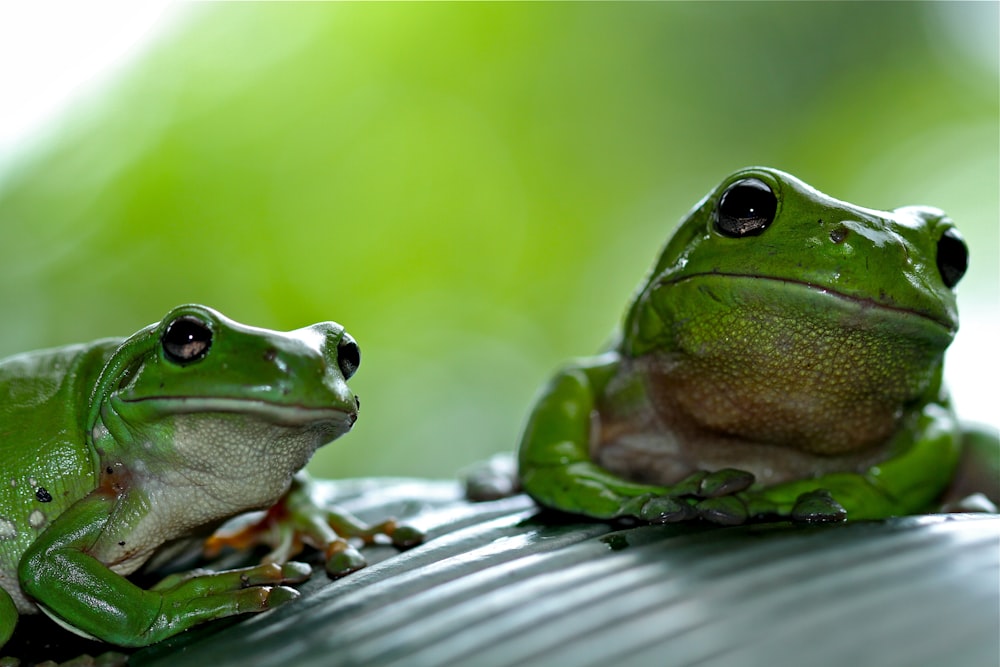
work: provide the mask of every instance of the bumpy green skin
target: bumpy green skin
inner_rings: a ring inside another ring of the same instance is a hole
[[[357,346],[340,325],[328,322],[285,333],[243,326],[206,307],[191,305],[173,309],[165,318],[130,337],[20,355],[0,362],[0,607],[0,647],[11,636],[19,614],[42,610],[71,630],[124,646],[148,645],[208,619],[271,608],[298,595],[285,585],[308,577],[308,565],[274,562],[237,571],[175,576],[146,591],[125,579],[165,543],[211,530],[223,520],[246,510],[269,507],[280,499],[315,449],[351,429],[359,403],[345,383],[358,362]],[[201,334],[208,336],[208,346],[193,340],[188,348],[182,343]]]
[[[953,476],[963,436],[941,384],[942,358],[958,327],[954,285],[965,270],[964,246],[951,221],[938,209],[911,206],[887,212],[864,209],[830,198],[784,172],[755,167],[732,174],[688,213],[629,308],[617,341],[607,353],[568,364],[542,391],[525,429],[518,452],[521,486],[543,506],[599,518],[628,518],[663,522],[702,518],[721,523],[790,518],[807,521],[880,518],[927,510],[941,496]],[[735,237],[719,227],[724,194],[751,178],[772,191],[776,204],[772,222],[759,233]]]

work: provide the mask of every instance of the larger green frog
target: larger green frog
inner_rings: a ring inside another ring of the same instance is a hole
[[[272,608],[297,596],[286,584],[301,581],[310,574],[308,565],[287,561],[301,539],[325,549],[344,573],[363,565],[359,554],[333,531],[369,539],[378,533],[391,534],[401,546],[416,539],[390,521],[368,528],[350,517],[324,514],[321,522],[302,497],[276,514],[296,516],[307,528],[301,532],[277,531],[276,550],[264,565],[215,573],[199,572],[171,576],[147,591],[125,579],[165,544],[207,531],[240,512],[274,505],[293,485],[293,478],[317,448],[350,430],[358,415],[359,401],[346,383],[360,364],[359,347],[341,325],[329,321],[286,333],[241,325],[204,306],[175,307],[164,319],[123,341],[114,339],[15,356],[0,362],[0,647],[11,636],[19,614],[42,610],[62,625],[81,634],[124,646],[148,645],[209,619]],[[255,542],[253,525],[220,541]]]
[[[929,509],[950,483],[958,460],[962,433],[942,385],[942,359],[958,327],[954,288],[967,269],[967,247],[952,221],[940,210],[912,205],[887,212],[863,208],[828,197],[787,173],[761,167],[736,171],[693,208],[668,243],[628,310],[619,336],[606,354],[573,362],[557,374],[538,399],[518,450],[521,486],[544,506],[600,518],[631,518],[659,522],[702,518],[727,525],[763,518],[814,521],[879,518]]]

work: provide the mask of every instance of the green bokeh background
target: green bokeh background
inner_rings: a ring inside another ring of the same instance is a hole
[[[352,384],[364,401],[356,431],[318,453],[310,469],[321,475],[453,475],[465,464],[513,447],[533,394],[560,361],[599,349],[678,218],[729,171],[752,163],[782,167],[833,196],[880,209],[921,202],[949,210],[972,247],[972,269],[959,289],[964,328],[951,353],[949,375],[961,408],[996,424],[995,406],[976,407],[984,373],[995,384],[997,311],[1000,124],[996,3],[675,3],[652,4],[218,4],[185,6],[150,46],[15,157],[6,156],[0,175],[1,354],[131,332],[183,301],[204,302],[243,322],[284,330],[331,318],[346,325],[363,347],[363,366]]]

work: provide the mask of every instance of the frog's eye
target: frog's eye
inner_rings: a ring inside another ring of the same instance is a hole
[[[183,316],[174,320],[168,325],[161,338],[161,343],[166,358],[175,363],[183,365],[197,361],[205,357],[212,343],[212,331],[203,321],[193,316]]]
[[[955,229],[947,229],[938,241],[936,262],[940,274],[945,285],[950,288],[955,286],[965,274],[968,266],[968,249],[960,234]]]
[[[773,221],[777,210],[777,198],[769,186],[758,179],[748,178],[736,182],[729,186],[719,200],[715,214],[715,227],[723,235],[736,238],[761,234]]]
[[[338,345],[338,365],[345,380],[350,379],[359,367],[360,363],[360,351],[358,346],[352,337],[345,332]]]

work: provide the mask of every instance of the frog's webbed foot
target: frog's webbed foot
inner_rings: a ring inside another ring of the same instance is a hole
[[[309,546],[323,553],[327,573],[333,577],[341,577],[366,566],[366,560],[351,540],[371,544],[385,539],[401,550],[421,543],[423,535],[412,527],[398,524],[393,518],[374,524],[366,524],[345,510],[322,506],[313,499],[308,483],[297,480],[291,489],[259,519],[235,528],[219,530],[206,541],[204,549],[208,557],[216,556],[224,547],[245,550],[261,544],[272,549],[261,561],[265,563],[285,563]]]
[[[716,472],[698,472],[686,478],[661,495],[648,494],[633,499],[628,509],[641,519],[653,523],[669,523],[699,519],[716,524],[730,526],[743,524],[753,520],[789,520],[796,523],[832,523],[846,521],[847,512],[826,489],[811,490],[795,496],[793,502],[786,504],[771,499],[768,489],[749,491],[755,480],[750,472],[732,469],[724,469]]]
[[[749,517],[748,505],[737,495],[751,486],[755,478],[750,472],[732,469],[725,469],[709,473],[702,471],[691,475],[669,489],[668,493],[660,495],[649,494],[635,498],[628,505],[634,505],[631,512],[643,520],[652,523],[672,523],[700,518],[709,522],[724,525],[738,525],[746,522]]]

